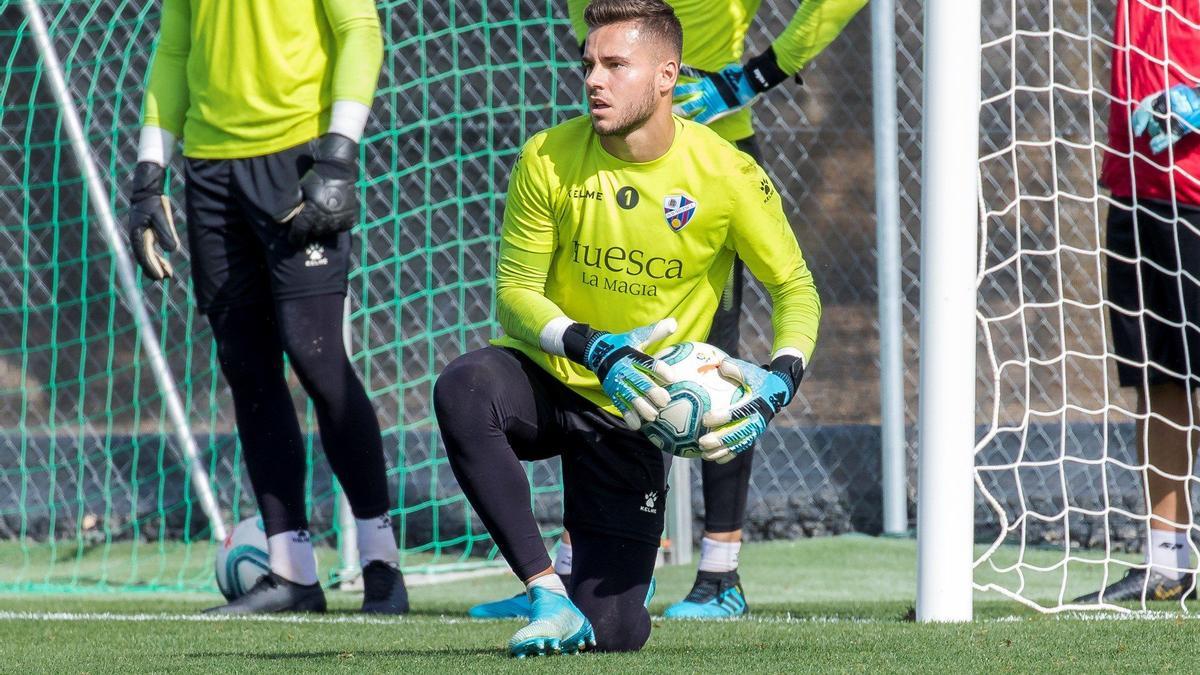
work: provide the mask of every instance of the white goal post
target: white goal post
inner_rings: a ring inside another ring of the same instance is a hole
[[[980,24],[980,0],[927,0],[925,7],[924,97],[922,190],[919,436],[917,518],[918,556],[917,615],[918,621],[966,621],[972,617],[973,463],[975,405],[975,287],[978,213],[977,154],[979,126],[980,32],[971,28]]]
[[[1200,85],[1200,70],[1177,41],[1200,40],[1200,13],[1194,4],[1140,0],[925,0],[921,233],[917,620],[968,621],[974,594],[1007,599],[1044,613],[1096,609],[1125,612],[1153,601],[1170,601],[1185,612],[1184,598],[1193,590],[1198,557],[1196,446],[1200,423],[1195,394],[1194,337],[1200,330],[1193,299],[1200,285],[1186,247],[1200,232],[1188,208],[1195,137],[1158,149],[1139,136],[1126,113],[1174,84]],[[1188,381],[1185,406],[1153,385]],[[1131,590],[1131,597],[1096,596],[1119,580]]]

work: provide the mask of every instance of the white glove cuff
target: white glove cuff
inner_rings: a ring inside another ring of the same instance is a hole
[[[328,133],[335,133],[350,139],[356,143],[360,142],[363,134],[370,111],[369,107],[356,101],[346,100],[337,100],[333,105]]]
[[[172,133],[156,126],[144,126],[140,129],[137,162],[153,162],[165,168],[169,164],[174,153],[176,138]]]
[[[567,329],[575,323],[571,318],[565,316],[561,316],[550,320],[542,330],[539,337],[540,348],[546,353],[558,356],[566,356],[564,343],[563,339]]]
[[[793,356],[799,359],[803,367],[807,369],[808,364],[804,354],[799,349],[792,347],[782,347],[774,352],[772,356],[772,361],[776,358],[783,356]]]

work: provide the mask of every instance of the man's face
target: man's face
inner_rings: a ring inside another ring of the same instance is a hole
[[[638,22],[623,22],[599,27],[588,35],[583,61],[589,109],[594,130],[601,136],[621,136],[640,128],[655,112],[661,100],[673,88],[676,69],[664,54],[667,50],[640,29]]]

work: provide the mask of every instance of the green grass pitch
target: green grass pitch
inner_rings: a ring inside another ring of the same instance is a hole
[[[355,615],[356,596],[332,592],[330,614],[201,621],[195,611],[218,602],[219,596],[199,594],[0,594],[0,672],[102,673],[107,672],[545,672],[873,672],[1145,672],[1194,670],[1194,645],[1200,641],[1200,623],[1166,603],[1156,619],[1106,615],[1045,616],[992,594],[976,594],[976,622],[959,625],[917,624],[907,620],[915,589],[915,542],[849,536],[746,546],[742,559],[743,578],[753,613],[748,619],[718,623],[672,622],[656,619],[649,644],[640,654],[597,654],[518,661],[506,658],[502,647],[519,622],[475,622],[464,618],[470,604],[516,592],[520,587],[511,577],[498,576],[412,589],[413,615],[394,619],[369,619]],[[688,590],[694,570],[685,566],[658,570],[659,591],[650,609],[656,615]],[[1027,594],[1042,598],[1058,597],[1062,576],[1052,573],[1027,579]],[[1071,569],[1069,591],[1098,577],[1099,568]],[[1048,565],[1059,558],[1058,551],[1036,551],[1026,557]],[[1004,575],[982,570],[976,577],[1005,582]]]

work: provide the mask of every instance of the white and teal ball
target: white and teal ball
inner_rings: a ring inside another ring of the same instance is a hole
[[[231,601],[245,594],[261,577],[269,572],[270,568],[265,530],[261,517],[255,516],[241,521],[226,538],[217,551],[215,566],[217,584],[224,597]]]
[[[717,364],[728,355],[717,347],[699,342],[683,342],[661,351],[655,357],[671,365],[681,380],[666,386],[670,399],[668,405],[660,411],[658,419],[642,427],[642,431],[657,448],[677,456],[691,458],[702,456],[698,439],[709,431],[702,423],[703,415],[711,410],[731,407],[747,395],[748,391],[743,385],[720,374]]]

